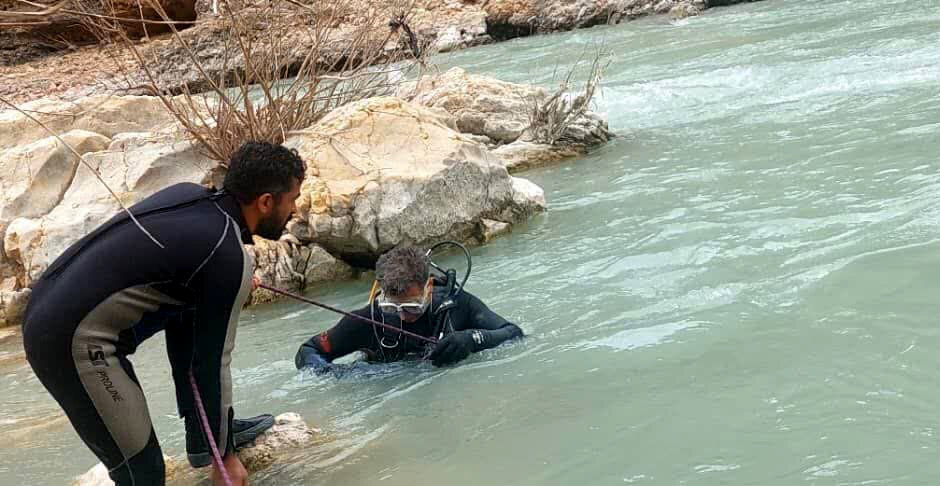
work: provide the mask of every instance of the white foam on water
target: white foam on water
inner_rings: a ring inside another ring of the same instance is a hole
[[[584,343],[584,346],[589,348],[606,347],[622,351],[664,344],[673,341],[673,336],[681,331],[697,327],[699,323],[688,322],[686,323],[671,323],[648,327],[631,329],[619,332],[609,337]]]

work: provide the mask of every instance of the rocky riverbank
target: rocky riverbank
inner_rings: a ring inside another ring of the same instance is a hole
[[[711,7],[729,5],[753,0],[566,0],[546,1],[524,0],[418,0],[408,22],[419,41],[434,51],[447,51],[524,36],[616,23],[656,14],[684,17],[701,14]],[[93,43],[97,39],[92,33],[61,35],[61,25],[77,25],[76,19],[65,16],[47,24],[16,28],[4,28],[0,33],[0,97],[19,103],[45,97],[73,100],[96,94],[144,94],[140,86],[148,81],[142,72],[113,73],[115,57],[130,60],[130,53],[103,49]],[[202,69],[216,77],[237,72],[243,67],[238,59],[230,59],[223,54],[228,32],[223,18],[208,11],[205,2],[194,0],[161,0],[184,21],[181,38],[192,47]],[[169,34],[154,32],[150,29],[149,35],[140,39],[139,46],[146,59],[152,59],[159,74],[158,85],[178,92],[185,88],[197,92],[207,88],[193,60]],[[284,27],[285,45],[292,49],[285,57],[294,56],[313,40],[302,32],[316,16],[295,15],[296,19]],[[344,25],[357,23],[352,15],[337,25],[336,41],[341,43]],[[365,0],[343,0],[342,4],[364,1],[363,7],[351,10],[364,13],[371,4]],[[9,0],[1,0],[0,12],[7,1],[9,10],[19,5]],[[193,11],[200,12],[189,28]]]
[[[424,244],[450,239],[479,245],[545,209],[543,190],[527,180],[510,175],[509,170],[587,151],[612,137],[604,120],[589,111],[574,120],[560,141],[552,146],[529,142],[520,99],[547,97],[543,89],[468,74],[457,68],[443,74],[401,86],[398,96],[371,98],[336,109],[312,127],[290,134],[284,144],[297,150],[309,165],[295,217],[280,241],[257,240],[248,250],[256,260],[256,275],[265,283],[296,291],[318,282],[352,278],[359,268],[368,268],[379,254],[401,243]],[[64,249],[121,209],[90,171],[58,140],[17,111],[0,112],[0,181],[5,189],[0,196],[0,326],[19,323],[33,282]],[[173,183],[186,182],[212,184],[218,178],[216,165],[190,144],[156,98],[137,96],[95,96],[68,103],[44,100],[26,104],[25,109],[57,115],[38,115],[96,170],[128,206]],[[261,289],[252,296],[253,304],[272,299]],[[519,147],[526,148],[505,159],[501,154]]]
[[[353,277],[357,268],[368,267],[381,252],[403,243],[423,244],[448,238],[478,244],[511,230],[512,226],[545,209],[541,188],[508,173],[580,154],[611,139],[605,120],[588,111],[573,119],[555,143],[544,143],[531,134],[527,100],[546,99],[545,90],[472,75],[458,69],[399,86],[395,97],[372,98],[341,107],[310,128],[293,133],[285,143],[297,149],[310,164],[297,215],[280,241],[259,241],[249,249],[257,263],[257,276],[267,283],[298,291],[313,283]],[[39,34],[27,28],[1,33],[0,97],[18,102],[45,96],[22,105],[80,152],[129,206],[161,188],[177,182],[218,183],[218,167],[187,141],[158,98],[113,94],[120,83],[101,74],[110,54],[93,45],[60,52],[17,56],[23,40]],[[32,283],[60,252],[120,209],[96,179],[61,142],[17,111],[0,111],[0,255],[0,326],[20,323]],[[695,15],[712,6],[742,3],[736,0],[577,0],[546,2],[527,0],[421,0],[409,20],[416,34],[434,50],[448,50],[520,36],[624,21],[650,14]],[[200,67],[220,76],[238,68],[238,60],[218,59],[226,28],[222,18],[209,13],[203,4],[198,21],[179,34],[197,48]],[[167,34],[143,36],[141,50],[164,65],[160,87],[198,89],[196,68]],[[183,3],[196,0],[171,0],[180,11],[190,12]],[[253,304],[273,297],[256,291]],[[291,44],[306,42],[288,29]],[[309,20],[299,16],[298,26]]]

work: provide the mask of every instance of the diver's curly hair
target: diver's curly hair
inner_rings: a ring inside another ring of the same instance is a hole
[[[265,142],[246,142],[232,156],[229,162],[223,185],[224,189],[235,196],[243,205],[253,201],[262,194],[271,193],[278,196],[291,190],[293,179],[303,182],[306,167],[296,150],[279,145]]]
[[[376,264],[376,279],[385,295],[401,295],[407,292],[413,285],[424,286],[429,277],[429,260],[425,250],[412,246],[403,246],[391,250],[380,256]]]

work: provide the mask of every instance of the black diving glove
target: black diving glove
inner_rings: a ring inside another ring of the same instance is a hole
[[[476,343],[473,336],[473,331],[464,330],[452,332],[439,341],[437,345],[428,357],[434,366],[442,366],[456,363],[468,357],[476,348]]]
[[[334,366],[314,348],[311,346],[301,346],[295,357],[295,364],[298,370],[312,370],[317,374],[324,374],[334,369]]]

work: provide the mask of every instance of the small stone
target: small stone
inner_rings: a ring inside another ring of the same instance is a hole
[[[285,232],[278,241],[280,241],[294,245],[299,246],[301,245],[301,243],[297,236],[289,232]]]
[[[239,458],[250,475],[267,468],[277,461],[279,457],[289,454],[298,449],[311,445],[322,432],[318,429],[311,429],[299,414],[290,412],[276,416],[274,426],[263,433],[250,444],[237,451]],[[186,484],[196,484],[209,474],[209,468],[193,470],[185,459],[164,455],[167,482],[176,481]],[[108,475],[105,466],[99,463],[72,482],[72,486],[114,486]]]
[[[497,237],[511,232],[511,225],[508,223],[487,219],[481,220],[482,230],[482,239],[484,243],[488,242]]]

